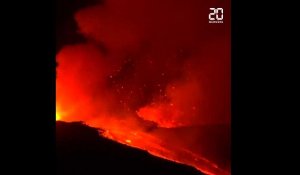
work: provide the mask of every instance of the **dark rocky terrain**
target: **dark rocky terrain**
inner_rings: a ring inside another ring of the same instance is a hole
[[[57,168],[57,175],[117,175],[121,174],[130,175],[204,175],[192,167],[180,164],[156,157],[151,155],[145,151],[133,148],[113,141],[105,138],[98,134],[100,130],[90,127],[78,122],[69,123],[58,121],[56,123],[56,146]]]

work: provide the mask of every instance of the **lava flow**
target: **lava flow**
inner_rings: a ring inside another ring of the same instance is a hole
[[[230,173],[218,167],[217,165],[201,156],[194,153],[188,150],[169,143],[164,142],[159,136],[148,134],[147,133],[134,131],[135,132],[124,132],[112,131],[106,130],[103,135],[106,137],[124,144],[141,149],[146,150],[150,153],[156,156],[177,162],[182,163],[193,166],[202,172],[209,175],[229,175]]]
[[[154,155],[177,162],[190,165],[207,174],[218,175],[225,175],[230,174],[230,52],[230,13],[230,1],[189,0],[185,1],[165,0],[107,0],[102,3],[81,9],[74,15],[81,35],[85,38],[85,42],[66,45],[57,53],[56,108],[56,120],[69,121],[81,121],[93,127],[105,129],[104,136],[111,139],[130,146],[145,150]],[[208,20],[209,8],[217,6],[224,8],[224,24],[210,24]]]

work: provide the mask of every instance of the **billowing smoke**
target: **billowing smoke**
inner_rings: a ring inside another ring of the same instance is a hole
[[[85,43],[69,45],[63,48],[57,55],[58,66],[57,73],[57,110],[65,121],[81,120],[93,126],[122,132],[139,131],[160,139],[175,143],[197,155],[202,156],[224,169],[229,170],[230,162],[230,138],[229,134],[230,120],[230,12],[229,1],[185,0],[107,0],[102,3],[79,10],[75,15],[79,31],[86,39]],[[208,24],[209,7],[224,7],[224,24]],[[168,143],[160,143],[163,148],[168,149]]]

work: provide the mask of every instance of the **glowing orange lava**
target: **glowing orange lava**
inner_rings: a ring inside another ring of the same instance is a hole
[[[103,133],[103,136],[123,144],[140,149],[145,150],[151,154],[168,160],[193,166],[200,171],[209,175],[229,175],[230,173],[218,167],[217,165],[201,156],[197,155],[186,149],[178,147],[171,143],[167,143],[159,138],[155,136],[143,132],[123,130],[120,128],[118,129],[110,130]],[[128,138],[125,141],[124,138]]]
[[[131,144],[131,140],[127,139],[124,141],[129,144]]]
[[[61,116],[59,112],[56,112],[56,121],[61,120]]]
[[[56,105],[56,121],[63,120],[62,115],[63,117],[63,113],[59,105],[57,103]]]

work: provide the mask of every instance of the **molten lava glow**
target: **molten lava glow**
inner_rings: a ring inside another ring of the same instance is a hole
[[[103,135],[108,138],[130,146],[145,150],[154,155],[165,159],[175,161],[175,162],[187,164],[193,166],[203,172],[209,175],[229,175],[230,173],[224,170],[220,169],[217,165],[201,156],[193,153],[187,149],[181,148],[176,146],[171,143],[167,143],[157,137],[143,132],[137,133],[136,131],[132,132],[117,130],[107,130]],[[131,138],[124,141],[123,138]],[[134,141],[134,143],[131,142]]]
[[[226,175],[230,174],[230,111],[230,7],[229,1],[205,0],[188,0],[184,1],[164,0],[105,0],[105,3],[81,9],[74,15],[80,32],[86,39],[85,43],[66,45],[56,56],[58,64],[56,86],[56,120],[73,121],[81,121],[93,127],[105,129],[104,136],[108,138],[130,146],[145,150],[156,156],[193,166],[203,172],[214,175]],[[224,24],[208,24],[209,7],[224,7]]]
[[[61,120],[61,116],[60,113],[56,112],[56,121]]]
[[[131,144],[132,141],[128,139],[126,139],[125,142],[129,144]]]

